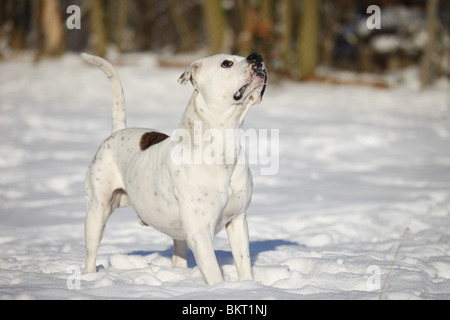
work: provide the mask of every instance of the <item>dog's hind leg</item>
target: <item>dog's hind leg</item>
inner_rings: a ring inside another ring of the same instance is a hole
[[[187,266],[187,251],[188,249],[187,242],[183,240],[175,240],[174,238],[173,243],[174,248],[173,250],[172,265],[173,267],[186,268]]]
[[[102,238],[107,220],[113,211],[127,200],[126,192],[122,189],[117,189],[113,191],[102,190],[100,185],[93,186],[88,178],[86,182],[86,206],[87,212],[85,222],[85,241],[87,254],[84,272],[96,272],[96,259],[98,247]]]
[[[87,251],[86,259],[86,263],[84,268],[84,272],[96,272],[96,260],[97,252],[100,242],[102,238],[107,219],[108,219],[111,213],[111,207],[108,205],[105,206],[97,201],[93,201],[95,202],[87,205],[87,212],[85,222],[85,235],[86,253]]]

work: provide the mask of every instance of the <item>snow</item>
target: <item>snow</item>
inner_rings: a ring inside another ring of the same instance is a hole
[[[450,114],[448,81],[442,80],[436,86],[422,91],[407,85],[387,89],[290,82],[270,83],[262,104],[254,107],[246,118],[246,128],[279,130],[279,171],[273,175],[262,175],[264,164],[252,164],[255,186],[252,204],[248,211],[251,258],[255,281],[239,281],[224,231],[215,238],[216,253],[226,282],[211,286],[205,285],[191,252],[188,257],[188,269],[171,268],[172,240],[153,229],[140,226],[133,211],[127,208],[116,211],[108,222],[97,260],[99,271],[94,274],[80,274],[84,261],[84,174],[101,141],[108,136],[111,129],[111,95],[108,82],[102,73],[82,62],[78,55],[66,54],[60,59],[42,61],[34,65],[25,57],[0,64],[0,299],[343,299],[379,299],[401,299],[450,299]],[[114,62],[121,76],[127,102],[129,126],[157,128],[169,134],[176,128],[192,90],[189,86],[179,86],[176,81],[183,70],[158,68],[155,56],[147,54],[130,54],[115,58]]]

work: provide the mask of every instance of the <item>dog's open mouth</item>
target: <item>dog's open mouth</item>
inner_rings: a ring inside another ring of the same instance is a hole
[[[238,101],[242,99],[244,95],[247,90],[252,84],[254,80],[254,77],[259,78],[264,80],[260,96],[262,98],[265,92],[266,87],[267,83],[267,72],[264,70],[257,70],[253,75],[250,80],[250,82],[241,87],[234,95],[233,97],[235,101]]]
[[[253,82],[249,82],[249,83],[240,88],[234,95],[234,97],[233,95],[234,100],[238,101],[241,100],[244,94],[247,89],[251,84]]]

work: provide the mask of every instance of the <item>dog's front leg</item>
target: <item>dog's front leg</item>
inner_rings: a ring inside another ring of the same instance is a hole
[[[223,279],[215,254],[213,246],[213,237],[210,232],[211,231],[206,228],[199,231],[188,238],[187,242],[194,255],[197,264],[204,279],[208,285],[212,285],[223,281]]]
[[[247,222],[245,213],[238,216],[232,220],[226,225],[226,229],[230,245],[235,263],[237,268],[239,280],[253,280],[250,257],[249,248],[249,240]]]

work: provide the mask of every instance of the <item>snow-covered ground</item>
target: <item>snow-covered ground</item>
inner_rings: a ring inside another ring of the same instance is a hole
[[[111,95],[108,82],[100,71],[86,64],[76,55],[68,54],[57,60],[48,60],[32,65],[27,58],[0,64],[0,299],[94,299],[117,298],[171,299],[366,299],[383,299],[450,299],[450,107],[448,82],[443,81],[425,91],[406,85],[391,89],[285,82],[269,85],[263,103],[253,108],[247,117],[246,128],[279,130],[279,169],[276,175],[261,175],[262,163],[253,165],[255,188],[252,204],[248,212],[251,255],[255,281],[239,282],[225,233],[220,233],[215,240],[216,253],[226,281],[210,287],[205,285],[191,253],[188,269],[171,269],[172,240],[151,228],[140,227],[133,211],[128,208],[117,210],[108,222],[97,260],[100,270],[95,274],[78,274],[84,263],[84,174],[101,141],[109,135],[111,124]],[[129,126],[157,128],[170,134],[176,127],[192,90],[190,86],[179,86],[176,81],[183,69],[158,69],[154,55],[129,55],[115,60],[125,90]]]

